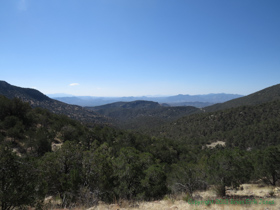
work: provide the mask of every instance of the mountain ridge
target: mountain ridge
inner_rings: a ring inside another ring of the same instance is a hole
[[[203,109],[207,112],[209,112],[227,109],[241,106],[256,105],[280,99],[280,84],[276,84],[276,85],[271,86],[258,91],[248,95],[235,99],[233,99],[223,103],[214,104],[214,105],[206,107]]]
[[[68,116],[73,119],[76,119],[83,122],[98,124],[108,124],[108,119],[92,111],[86,109],[82,107],[75,105],[70,105],[50,98],[39,91],[35,89],[29,88],[24,88],[16,86],[10,84],[5,81],[0,81],[0,95],[4,95],[6,97],[10,99],[14,98],[18,98],[23,101],[29,103],[33,107],[39,107],[47,109],[57,114],[63,114]]]

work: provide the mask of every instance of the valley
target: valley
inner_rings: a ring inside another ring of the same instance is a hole
[[[235,194],[229,193],[228,188],[232,187],[230,192],[255,183],[269,189],[261,198],[278,201],[280,196],[273,191],[279,186],[280,140],[280,85],[276,85],[240,98],[202,108],[191,106],[169,106],[151,101],[139,100],[128,102],[118,102],[92,107],[83,107],[68,104],[52,99],[33,89],[17,87],[2,81],[0,85],[0,180],[0,184],[6,195],[0,193],[0,203],[3,210],[26,205],[56,208],[111,208],[114,202],[118,208],[131,208],[136,202],[143,206],[151,205],[164,198],[163,205],[191,208],[188,203],[194,199],[202,201],[209,198],[204,194],[210,191],[212,199],[234,198]],[[217,204],[212,204],[213,208],[218,208]],[[48,204],[45,198],[51,198]]]

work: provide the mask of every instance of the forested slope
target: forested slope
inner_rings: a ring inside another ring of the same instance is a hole
[[[204,144],[219,141],[225,141],[228,147],[238,147],[243,149],[254,148],[252,147],[260,148],[264,146],[275,145],[280,144],[280,100],[274,101],[254,106],[242,106],[221,111],[212,112],[210,113],[196,114],[182,118],[174,122],[164,125],[153,135],[158,135],[192,144]]]
[[[205,111],[209,112],[227,109],[236,107],[240,106],[251,105],[257,105],[268,102],[276,100],[280,100],[280,83],[276,85],[272,86],[256,92],[246,96],[235,99],[222,103],[217,104],[210,106],[204,108]]]

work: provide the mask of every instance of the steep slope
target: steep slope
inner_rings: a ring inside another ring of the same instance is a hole
[[[200,111],[200,109],[193,107],[188,106],[182,107],[167,107],[160,104],[156,102],[139,100],[140,101],[126,102],[118,102],[101,106],[95,107],[87,107],[87,108],[107,117],[114,119],[114,123],[119,127],[125,129],[133,129],[142,131],[146,131],[148,129],[152,129],[165,123],[191,114]]]
[[[107,118],[104,117],[92,111],[83,108],[79,106],[69,105],[59,101],[50,98],[45,95],[37,90],[29,88],[23,88],[11,85],[4,81],[0,81],[0,95],[3,95],[10,99],[14,98],[18,98],[25,102],[29,102],[32,107],[38,107],[45,108],[57,114],[63,114],[75,119],[85,122],[103,124],[108,122]]]
[[[272,86],[246,96],[228,101],[220,104],[217,104],[207,107],[204,108],[205,111],[210,112],[220,110],[222,110],[235,107],[247,105],[256,105],[280,99],[280,84],[278,84],[273,86]]]

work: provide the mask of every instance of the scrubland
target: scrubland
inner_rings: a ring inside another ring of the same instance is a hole
[[[226,197],[218,197],[212,187],[205,191],[198,191],[193,194],[193,198],[188,197],[185,193],[174,195],[167,195],[161,200],[147,202],[123,200],[117,200],[113,203],[109,204],[100,201],[97,205],[90,208],[86,208],[82,206],[74,206],[70,209],[83,210],[85,209],[90,210],[201,210],[212,210],[210,209],[219,210],[249,210],[253,209],[260,210],[280,210],[280,187],[275,187],[262,184],[243,184],[237,189],[227,188]],[[56,209],[60,202],[48,197],[45,201],[45,208],[50,209]]]

